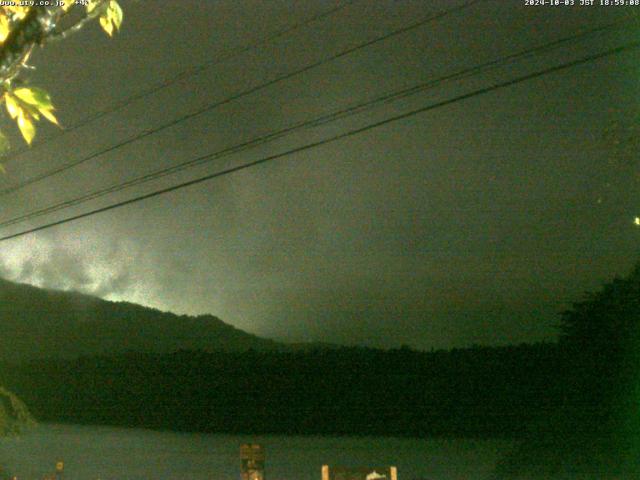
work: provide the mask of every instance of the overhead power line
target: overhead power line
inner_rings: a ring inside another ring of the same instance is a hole
[[[273,42],[282,37],[327,17],[331,16],[355,3],[358,0],[345,0],[342,4],[317,14],[276,32],[270,35],[266,35],[254,42],[236,49],[232,49],[227,53],[207,62],[187,68],[159,83],[123,99],[106,108],[93,112],[71,125],[66,127],[57,134],[36,143],[32,147],[22,149],[5,158],[4,163],[30,152],[79,128],[84,127],[110,114],[117,112],[135,102],[153,95],[183,80],[196,75],[208,69],[223,63],[250,51]]]
[[[27,179],[13,186],[0,190],[0,196],[4,196],[78,166],[100,156],[164,130],[244,97],[262,90],[286,80],[290,79],[370,46],[415,29],[427,24],[438,20],[450,14],[464,10],[476,4],[488,0],[470,0],[465,3],[445,10],[441,10],[409,25],[397,29],[337,53],[293,71],[279,76],[273,79],[242,91],[224,99],[208,104],[193,112],[181,116],[159,126],[143,131],[124,140],[115,145],[103,149],[77,160],[73,161]]]
[[[616,23],[597,27],[517,52],[512,54],[427,81],[411,87],[391,92],[309,120],[302,121],[281,129],[273,131],[245,142],[231,146],[207,155],[205,159],[199,158],[190,160],[146,174],[42,208],[0,222],[0,228],[5,227],[43,216],[139,185],[191,168],[265,144],[303,129],[320,126],[343,118],[361,113],[383,103],[396,101],[439,86],[446,82],[469,78],[510,64],[517,61],[554,50],[576,41],[591,37],[596,34],[619,29],[621,25]]]
[[[357,128],[314,142],[309,143],[286,151],[222,170],[202,177],[161,189],[152,192],[76,215],[1,237],[0,242],[5,241],[74,221],[162,195],[220,177],[244,170],[282,158],[351,137],[391,123],[446,106],[477,96],[482,95],[527,81],[594,61],[603,58],[639,48],[640,42],[633,42],[625,45],[524,75],[445,100],[440,101]]]

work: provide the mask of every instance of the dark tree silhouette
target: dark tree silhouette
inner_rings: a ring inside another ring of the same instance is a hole
[[[637,346],[638,334],[640,323],[640,262],[625,279],[615,278],[612,282],[605,284],[599,292],[586,294],[586,299],[573,304],[573,309],[563,312],[561,326],[562,335],[561,341],[564,345],[585,349],[591,353],[595,351],[606,352],[610,355],[620,356],[633,352]]]
[[[640,263],[634,267],[629,275],[624,278],[616,278],[603,286],[601,290],[595,293],[588,293],[585,299],[574,304],[571,310],[563,312],[561,322],[562,334],[560,344],[569,364],[574,370],[572,380],[575,392],[592,405],[598,405],[600,410],[616,423],[611,427],[638,430],[640,415],[640,267]]]
[[[640,421],[640,337],[640,263],[624,278],[616,278],[594,293],[588,293],[561,316],[557,363],[559,369],[553,374],[564,385],[559,389],[561,406],[529,426],[529,435],[514,450],[498,463],[494,477],[500,480],[541,479],[589,479],[640,478],[639,443]]]

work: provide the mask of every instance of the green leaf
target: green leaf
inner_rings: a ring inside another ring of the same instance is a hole
[[[53,107],[50,95],[44,90],[36,87],[22,87],[12,91],[19,101],[23,102],[22,105],[18,105],[18,108],[24,110],[32,117],[36,120],[40,120],[40,114],[51,122],[59,126],[58,121],[53,113],[54,107]]]
[[[112,0],[109,4],[109,16],[116,30],[119,30],[123,20],[123,13],[122,9],[116,0]]]
[[[25,141],[30,145],[35,137],[35,127],[33,122],[26,112],[22,109],[18,117],[18,126]]]
[[[45,90],[34,87],[23,87],[14,90],[13,94],[23,101],[38,108],[38,110],[47,109],[52,109],[53,107],[50,95]]]
[[[10,23],[6,15],[2,15],[1,17],[0,15],[0,42],[4,42],[4,41],[9,34],[10,30]]]
[[[57,119],[54,115],[51,110],[42,109],[40,112],[43,116],[45,118],[52,123],[53,123],[58,126],[60,126],[60,125]]]
[[[108,14],[104,14],[106,15],[101,16],[99,20],[100,24],[105,32],[110,36],[112,36],[113,32],[113,25],[110,19]]]
[[[109,36],[113,35],[114,31],[119,30],[122,23],[123,17],[123,12],[120,6],[116,0],[111,0],[107,5],[106,12],[102,13],[99,19],[101,25],[103,29]]]
[[[11,118],[15,119],[19,116],[21,109],[16,100],[15,97],[7,92],[5,95],[5,102],[7,110]]]
[[[87,13],[89,14],[94,11],[99,4],[100,3],[96,0],[89,0],[89,2],[85,4]]]

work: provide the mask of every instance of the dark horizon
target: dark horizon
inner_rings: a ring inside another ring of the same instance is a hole
[[[25,324],[18,329],[24,333],[28,324],[41,325],[50,314],[61,315],[60,320],[66,315],[77,315],[76,308],[88,314],[87,321],[93,315],[100,313],[100,329],[106,333],[112,330],[108,323],[118,320],[117,308],[122,307],[136,311],[147,311],[151,314],[169,315],[179,321],[180,318],[189,318],[190,324],[199,322],[203,327],[212,320],[216,322],[220,321],[233,328],[238,329],[222,318],[210,313],[191,315],[183,314],[140,304],[126,300],[109,300],[90,293],[49,287],[41,287],[0,277],[0,298],[15,311],[19,319],[18,323]],[[546,338],[529,342],[498,343],[486,344],[475,342],[463,345],[455,345],[448,348],[438,348],[434,347],[422,348],[406,343],[395,345],[380,346],[364,344],[331,342],[319,340],[299,341],[257,335],[239,328],[238,331],[263,339],[295,347],[316,346],[332,348],[346,347],[379,349],[384,350],[409,349],[420,352],[448,351],[481,347],[506,347],[523,345],[552,344],[557,343],[561,334],[560,323],[562,311],[557,312],[554,335]],[[585,292],[579,297],[566,302],[568,306],[585,299],[593,291]],[[33,303],[35,307],[36,317],[31,312],[24,309],[24,302]],[[113,313],[102,313],[110,311],[102,302],[113,305]],[[8,320],[10,314],[0,309],[0,317],[6,316]],[[42,312],[43,318],[37,318],[37,312]],[[31,342],[42,343],[43,339],[38,341],[30,338]],[[7,288],[3,281],[12,286]],[[132,329],[136,323],[133,317]],[[105,352],[95,352],[101,355]],[[614,278],[621,278],[617,274]],[[44,303],[40,303],[44,297]]]

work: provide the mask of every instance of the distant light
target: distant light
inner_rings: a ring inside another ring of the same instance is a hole
[[[640,217],[636,216],[634,220],[634,224],[637,226],[640,226]]]

